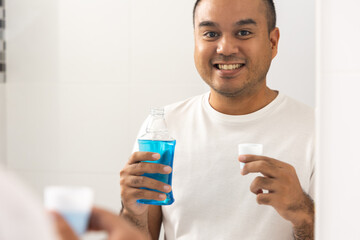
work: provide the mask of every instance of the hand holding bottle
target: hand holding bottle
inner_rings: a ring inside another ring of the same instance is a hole
[[[173,195],[171,189],[173,160],[176,141],[169,135],[164,116],[164,108],[153,108],[148,122],[145,134],[138,139],[139,148],[140,152],[133,153],[125,167],[121,170],[120,175],[121,195],[123,207],[122,211],[122,215],[128,219],[146,232],[148,228],[147,221],[149,210],[149,204],[156,205],[171,205],[174,201]]]
[[[147,214],[148,205],[138,203],[137,200],[142,199],[155,200],[162,201],[166,199],[166,195],[162,192],[168,193],[171,192],[171,186],[160,181],[144,176],[142,174],[149,173],[170,174],[172,170],[170,166],[148,162],[151,161],[156,161],[160,159],[160,154],[151,152],[134,152],[131,156],[128,162],[120,173],[121,197],[124,209],[129,214],[137,216]],[[160,192],[153,191],[148,189],[158,190]]]

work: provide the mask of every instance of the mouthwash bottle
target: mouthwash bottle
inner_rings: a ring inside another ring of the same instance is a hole
[[[174,149],[175,151],[176,140],[169,135],[167,127],[164,116],[164,108],[152,108],[149,121],[146,129],[146,133],[138,139],[139,149],[141,151],[152,152],[160,154],[160,159],[156,161],[145,161],[143,162],[156,163],[166,165],[173,167]],[[166,199],[162,201],[156,200],[140,199],[136,201],[143,204],[162,205],[169,205],[173,203],[174,199],[172,191],[170,193],[166,193]],[[142,175],[159,181],[160,181],[169,185],[172,185],[172,171],[170,174],[148,173]],[[154,191],[159,192],[161,191],[153,189],[143,188]]]

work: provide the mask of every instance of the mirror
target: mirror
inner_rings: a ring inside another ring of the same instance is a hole
[[[63,0],[59,1],[37,0],[10,0],[6,5],[7,73],[7,83],[0,86],[4,100],[0,109],[5,112],[6,122],[1,129],[6,132],[6,138],[1,141],[6,143],[6,165],[24,178],[40,196],[45,185],[53,184],[72,184],[89,185],[95,189],[97,203],[118,212],[120,206],[119,171],[128,159],[141,124],[153,105],[166,105],[208,91],[207,87],[198,75],[193,62],[193,37],[192,14],[193,1],[103,0]],[[315,106],[315,7],[312,0],[297,2],[278,0],[277,4],[278,24],[281,33],[278,56],[273,62],[268,78],[269,85],[311,106]]]

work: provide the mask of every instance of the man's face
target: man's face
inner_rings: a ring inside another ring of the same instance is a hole
[[[279,32],[277,28],[269,34],[267,23],[266,6],[263,0],[202,0],[196,9],[194,22],[195,50],[194,58],[196,67],[200,75],[209,86],[218,93],[224,96],[231,97],[252,93],[261,86],[265,86],[266,75],[271,63],[272,58],[276,57]]]

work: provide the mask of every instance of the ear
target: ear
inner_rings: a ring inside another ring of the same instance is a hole
[[[270,33],[270,42],[272,53],[272,60],[277,54],[278,50],[278,46],[280,35],[279,27],[278,29],[277,27],[273,29]]]

